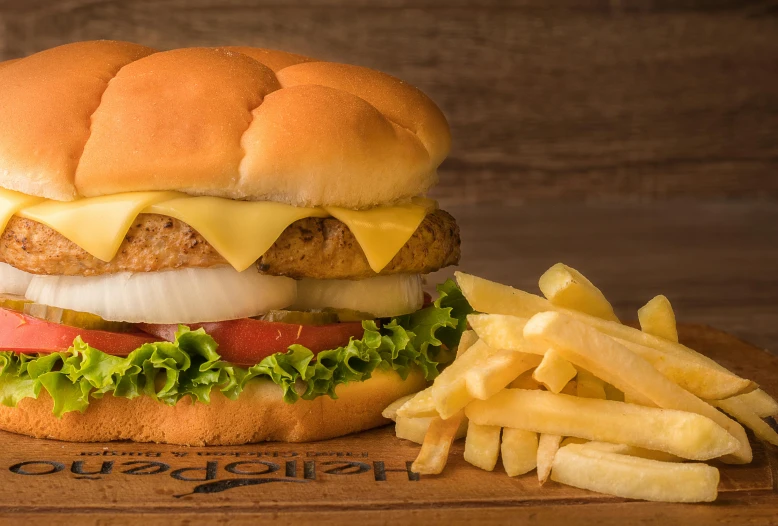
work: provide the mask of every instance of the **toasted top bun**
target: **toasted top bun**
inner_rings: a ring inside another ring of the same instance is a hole
[[[188,48],[160,52],[137,44],[113,41],[91,41],[60,46],[17,60],[0,64],[0,186],[33,195],[61,200],[146,190],[177,190],[191,194],[253,200],[273,200],[297,205],[360,208],[395,202],[427,191],[436,181],[436,169],[450,150],[450,132],[444,116],[434,103],[417,89],[389,75],[362,67],[321,61],[280,51],[244,47]]]

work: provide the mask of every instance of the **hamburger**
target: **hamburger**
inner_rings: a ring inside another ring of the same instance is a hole
[[[0,429],[38,437],[75,441],[131,440],[191,445],[320,440],[385,424],[380,411],[395,399],[423,388],[452,357],[470,308],[452,281],[438,286],[437,299],[424,295],[424,274],[458,263],[460,239],[456,221],[424,195],[436,183],[438,167],[450,149],[450,132],[443,113],[421,91],[389,75],[366,68],[323,61],[280,51],[245,47],[193,48],[160,51],[124,41],[77,42],[0,64],[0,384]]]

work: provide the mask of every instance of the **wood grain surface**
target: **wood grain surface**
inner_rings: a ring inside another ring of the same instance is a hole
[[[454,136],[453,154],[444,165],[438,195],[461,203],[568,198],[608,199],[615,197],[749,197],[776,199],[778,195],[778,17],[772,2],[721,0],[636,0],[628,2],[601,0],[487,0],[262,0],[250,3],[244,0],[0,0],[0,59],[17,57],[70,41],[101,38],[126,39],[165,49],[179,46],[237,44],[282,48],[331,60],[351,62],[388,71],[422,88],[440,104],[451,122]]]
[[[435,522],[493,524],[533,520],[548,524],[625,524],[690,521],[696,524],[716,522],[770,524],[778,510],[777,448],[753,440],[754,463],[738,466],[718,465],[721,471],[720,496],[716,504],[686,505],[632,502],[550,482],[541,488],[534,473],[514,478],[507,477],[499,464],[494,472],[483,471],[464,463],[462,441],[455,443],[447,470],[440,476],[419,476],[406,469],[418,451],[418,445],[394,438],[391,427],[312,444],[266,444],[207,448],[125,443],[84,444],[39,440],[1,432],[0,469],[0,519],[9,523],[82,524],[120,524],[124,523],[165,524],[184,522],[246,524],[264,519],[279,524],[370,524]],[[705,326],[689,325],[680,327],[681,340],[744,376],[757,381],[769,394],[778,395],[778,358]]]

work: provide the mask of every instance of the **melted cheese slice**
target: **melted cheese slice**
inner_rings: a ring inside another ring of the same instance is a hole
[[[345,224],[353,234],[365,254],[371,269],[376,272],[380,272],[394,257],[407,242],[419,226],[430,209],[434,209],[434,201],[419,198],[408,204],[391,207],[381,207],[359,211],[336,207],[329,207],[325,209],[334,217]]]
[[[113,195],[79,199],[75,201],[66,202],[46,200],[30,207],[19,210],[18,215],[44,224],[55,230],[92,255],[105,262],[111,261],[116,254],[131,224],[142,210],[157,202],[173,199],[182,195],[176,192],[133,192]]]
[[[309,217],[324,217],[328,215],[323,209],[297,207],[275,202],[259,202],[237,201],[214,197],[185,197],[155,204],[147,208],[144,212],[166,215],[178,219],[192,227],[201,235],[238,271],[244,271],[269,249],[287,227],[295,221]]]
[[[15,191],[2,189],[0,192],[0,232],[4,231],[10,218],[20,210],[27,207],[31,206],[44,200],[43,198],[28,195]]]
[[[0,188],[0,231],[4,230],[10,217],[15,214],[47,225],[99,259],[108,262],[114,258],[129,228],[139,213],[155,213],[173,217],[189,225],[199,233],[239,272],[250,266],[269,249],[287,227],[298,220],[310,217],[334,217],[347,225],[361,247],[373,271],[380,272],[408,241],[428,213],[437,206],[433,200],[418,198],[407,204],[356,211],[337,207],[315,208],[296,207],[282,203],[238,201],[214,197],[195,197],[176,192],[134,192],[62,202],[39,198]]]

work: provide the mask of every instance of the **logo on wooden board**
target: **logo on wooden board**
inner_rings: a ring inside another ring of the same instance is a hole
[[[270,484],[304,484],[319,480],[331,482],[340,476],[356,476],[369,477],[376,482],[387,482],[390,476],[394,482],[419,482],[420,476],[411,470],[412,461],[406,461],[403,466],[390,466],[383,460],[370,459],[368,452],[318,451],[233,451],[209,450],[152,452],[104,450],[96,452],[81,451],[77,460],[34,459],[16,463],[7,468],[11,473],[22,476],[49,477],[69,476],[75,480],[115,479],[130,476],[167,476],[179,481],[196,483],[189,492],[173,495],[176,499],[187,495],[220,493],[234,488]]]

